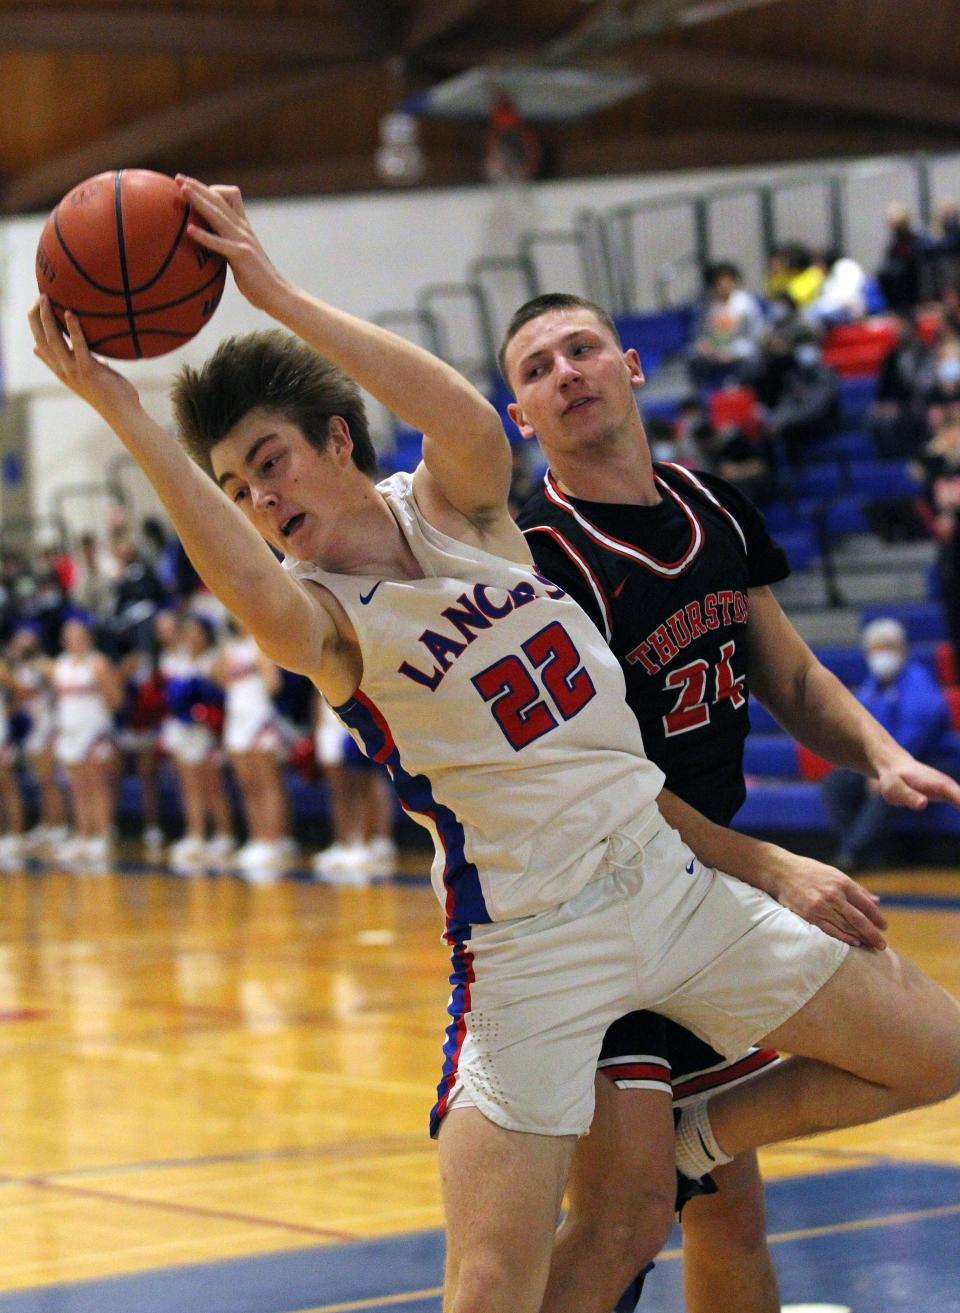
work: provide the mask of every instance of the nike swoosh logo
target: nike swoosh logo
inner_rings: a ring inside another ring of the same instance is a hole
[[[692,875],[694,872],[695,863],[695,859],[689,862],[685,867],[686,872]]]
[[[625,576],[617,586],[612,591],[613,598],[618,599],[628,580],[629,576]]]
[[[377,590],[384,581],[379,579],[376,584],[365,594],[361,593],[359,599],[361,605],[367,605],[372,599]]]

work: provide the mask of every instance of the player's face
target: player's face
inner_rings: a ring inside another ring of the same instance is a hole
[[[258,408],[245,415],[210,452],[215,480],[272,546],[295,559],[323,561],[343,496],[347,467],[356,470],[350,457],[352,445],[346,424],[336,416],[330,423],[330,440],[322,451],[310,444],[299,426],[275,412]]]
[[[596,445],[636,417],[635,390],[643,385],[643,373],[635,350],[622,351],[610,331],[585,307],[552,310],[524,325],[511,340],[505,357],[506,371],[517,401],[508,410],[524,437],[537,437],[546,453]]]

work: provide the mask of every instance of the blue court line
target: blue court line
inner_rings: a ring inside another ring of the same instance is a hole
[[[960,1225],[960,1168],[906,1164],[882,1165],[775,1181],[768,1188],[769,1229],[785,1302],[834,1302],[848,1305],[855,1313],[916,1313],[921,1309],[960,1313],[960,1258],[956,1239]],[[443,1233],[432,1231],[339,1245],[324,1245],[260,1256],[165,1269],[105,1279],[47,1286],[0,1295],[0,1313],[221,1313],[390,1313],[438,1313],[443,1253]],[[641,1313],[683,1313],[676,1234],[645,1288]]]
[[[918,910],[937,910],[960,911],[960,896],[936,895],[920,893],[880,893],[881,907],[893,907],[910,908]]]

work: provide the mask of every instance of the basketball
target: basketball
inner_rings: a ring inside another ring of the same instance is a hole
[[[191,239],[186,232],[188,222],[203,223],[184,200],[173,178],[146,169],[122,169],[101,173],[75,186],[52,211],[42,232],[35,259],[39,290],[48,296],[61,328],[68,308],[77,315],[90,349],[102,355],[123,360],[159,356],[192,339],[211,317],[220,300],[225,280],[226,262]]]

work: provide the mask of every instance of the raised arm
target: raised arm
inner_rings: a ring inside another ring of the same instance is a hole
[[[888,803],[919,809],[939,799],[960,807],[960,785],[944,773],[916,760],[875,719],[818,659],[795,629],[767,588],[751,589],[748,634],[751,691],[794,738],[835,765],[845,766],[877,780],[881,794]]]
[[[495,409],[457,370],[415,344],[387,330],[320,301],[284,278],[267,257],[246,215],[238,188],[206,186],[192,179],[179,178],[184,194],[213,231],[191,226],[190,233],[198,242],[228,259],[240,292],[252,303],[314,347],[407,424],[424,434],[423,466],[418,473],[417,499],[439,498],[484,533],[502,533],[510,522],[507,503],[511,472],[510,447]],[[509,535],[525,560],[528,556],[521,537],[511,530]]]
[[[189,556],[203,581],[255,636],[260,647],[279,664],[322,682],[325,676],[328,656],[338,634],[318,595],[311,595],[287,574],[256,530],[170,436],[144,411],[134,385],[89,351],[76,317],[67,311],[68,344],[61,333],[45,296],[32,307],[29,317],[35,340],[35,353],[67,387],[89,404],[114,431],[148,477],[174,525]]]

